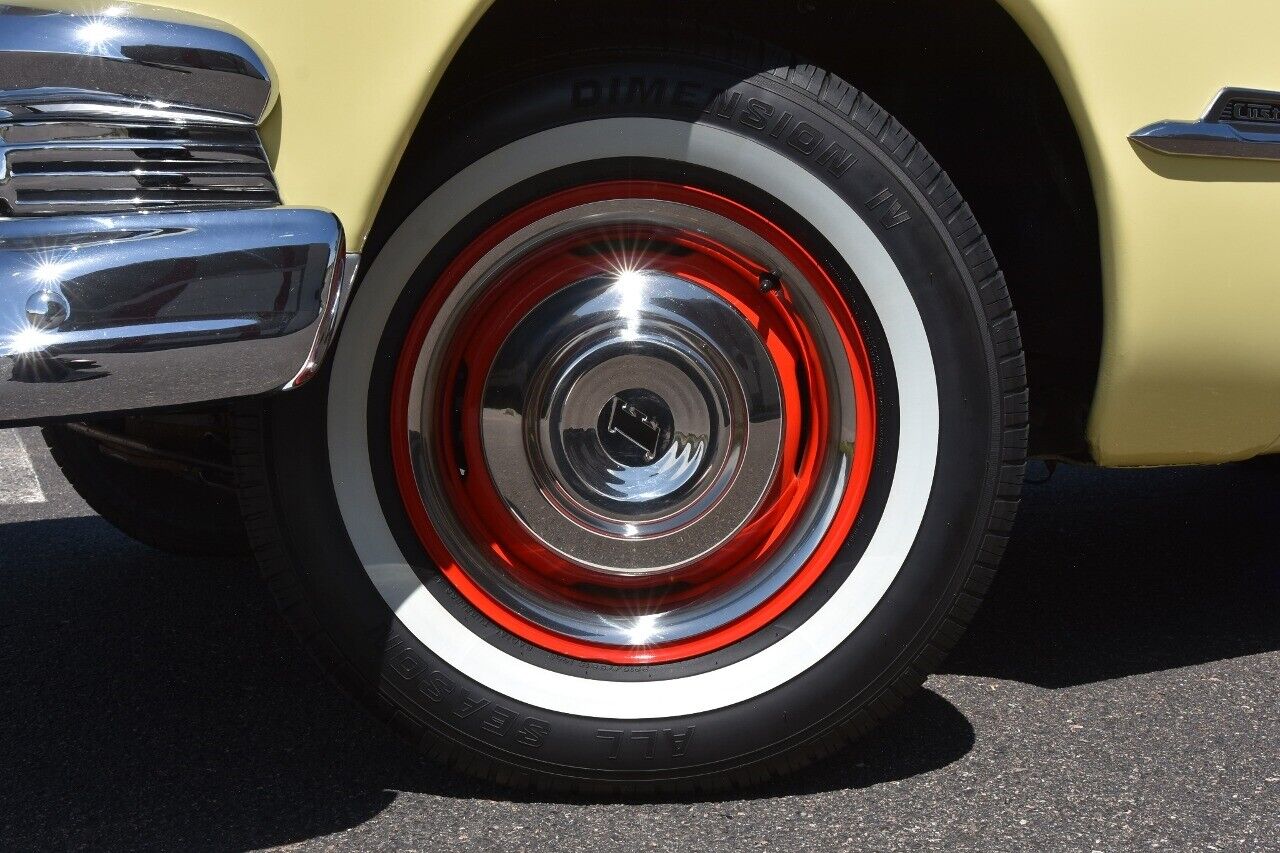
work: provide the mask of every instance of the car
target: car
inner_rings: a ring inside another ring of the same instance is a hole
[[[1280,293],[1267,249],[1280,208],[1280,69],[1251,32],[1280,30],[1280,5],[1236,0],[1227,9],[1154,0],[1083,4],[1066,0],[693,0],[644,4],[513,0],[170,0],[162,5],[21,0],[0,7],[0,425],[40,425],[56,462],[91,506],[137,540],[177,553],[254,555],[285,616],[326,671],[423,753],[498,784],[565,791],[690,795],[790,774],[854,741],[901,706],[959,639],[993,580],[1012,528],[1028,459],[1112,467],[1223,463],[1280,453]]]

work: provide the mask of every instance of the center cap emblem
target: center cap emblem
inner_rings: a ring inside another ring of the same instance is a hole
[[[672,443],[674,425],[670,409],[660,397],[644,389],[632,389],[619,393],[611,398],[600,413],[598,433],[602,445],[609,456],[618,463],[630,467],[650,464],[663,455]]]

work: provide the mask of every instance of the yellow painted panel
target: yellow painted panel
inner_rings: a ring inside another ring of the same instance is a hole
[[[1104,346],[1099,387],[1089,427],[1092,448],[1102,464],[1133,465],[1220,461],[1251,456],[1277,443],[1280,429],[1280,269],[1270,261],[1280,226],[1280,163],[1238,163],[1143,153],[1126,140],[1129,133],[1156,120],[1197,118],[1222,86],[1280,90],[1280,65],[1265,40],[1247,36],[1280,30],[1280,4],[1272,0],[1238,0],[1226,5],[1193,0],[1001,0],[1039,47],[1063,90],[1084,139],[1102,220],[1105,300]]]

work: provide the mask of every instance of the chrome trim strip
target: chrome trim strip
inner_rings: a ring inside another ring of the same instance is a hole
[[[81,122],[45,121],[13,124],[0,123],[0,216],[34,216],[137,211],[148,209],[185,210],[279,205],[279,197],[268,159],[255,130],[242,128],[184,128]]]
[[[335,339],[359,270],[361,255],[349,252],[343,259],[341,273],[335,277],[334,286],[329,290],[320,322],[311,348],[304,363],[297,373],[281,390],[289,390],[299,387],[311,379],[319,372]]]
[[[322,357],[346,298],[341,225],[331,213],[295,207],[186,213],[159,213],[0,220],[0,424],[144,408],[180,405],[274,391],[299,382],[300,367]]]
[[[96,15],[47,10],[18,5],[0,6],[0,120],[30,121],[50,118],[250,126],[259,124],[275,103],[276,91],[270,66],[249,39],[225,24],[202,17],[130,4],[117,4]]]
[[[1280,92],[1225,87],[1215,97],[1200,119],[1195,121],[1166,120],[1149,125],[1132,133],[1128,138],[1134,143],[1151,150],[1170,155],[1235,159],[1280,161]]]

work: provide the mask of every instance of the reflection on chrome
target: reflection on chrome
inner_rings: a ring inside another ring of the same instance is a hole
[[[224,24],[193,15],[114,5],[95,15],[11,5],[0,6],[0,119],[79,118],[141,118],[149,121],[254,126],[268,114],[276,96],[270,68],[248,38]],[[165,16],[166,21],[146,17],[147,11]]]
[[[26,326],[12,334],[0,339],[0,356],[13,356],[37,353],[49,348],[54,337],[52,333],[34,326]]]
[[[0,419],[13,420],[147,406],[172,405],[277,390],[293,379],[313,354],[341,268],[342,228],[331,213],[305,209],[277,208],[256,210],[10,219],[0,222],[0,380],[11,379],[26,387],[0,381]],[[101,380],[72,392],[36,391],[32,386],[83,380],[88,370]]]
[[[1129,139],[1136,145],[1168,155],[1230,159],[1274,161],[1280,160],[1280,127],[1268,120],[1259,120],[1280,108],[1280,92],[1227,87],[1221,90],[1200,118],[1194,121],[1164,120],[1146,126],[1130,134]]]
[[[169,10],[118,3],[85,13],[0,4],[0,423],[136,408],[178,405],[296,387],[315,374],[333,337],[357,265],[344,262],[342,227],[328,211],[280,208],[276,183],[256,128],[273,107],[277,95],[270,66],[250,39],[218,21]]]
[[[118,5],[94,15],[0,4],[0,216],[59,215],[152,207],[170,210],[275,205],[279,200],[267,158],[255,127],[269,112],[276,96],[269,67],[248,39],[216,21]],[[157,21],[140,15],[144,11],[174,19]]]
[[[42,384],[76,382],[102,378],[110,375],[109,371],[103,370],[98,362],[92,359],[81,359],[58,356],[46,351],[21,356],[13,360],[10,381],[18,382]]]
[[[140,208],[184,209],[265,206],[278,204],[278,194],[265,152],[254,128],[185,127],[181,129],[140,123],[135,115],[123,123],[105,115],[93,121],[44,120],[5,124],[0,118],[0,216],[45,216],[84,213],[131,212]]]
[[[781,402],[773,365],[758,336],[734,308],[712,292],[674,275],[636,271],[589,278],[558,291],[533,310],[511,333],[494,360],[484,398],[483,430],[486,458],[499,491],[513,513],[547,546],[572,562],[606,572],[641,575],[671,570],[703,557],[737,532],[755,510],[772,480],[781,435]],[[641,447],[649,438],[630,439],[607,425],[619,403],[658,425],[652,461]]]
[[[76,30],[76,37],[90,52],[97,53],[102,52],[109,42],[120,35],[120,30],[103,20],[91,18]]]
[[[36,281],[43,285],[47,285],[60,283],[66,274],[67,266],[63,263],[37,260],[32,276]]]
[[[647,614],[636,617],[627,627],[628,644],[632,646],[646,646],[658,632],[658,614]]]

